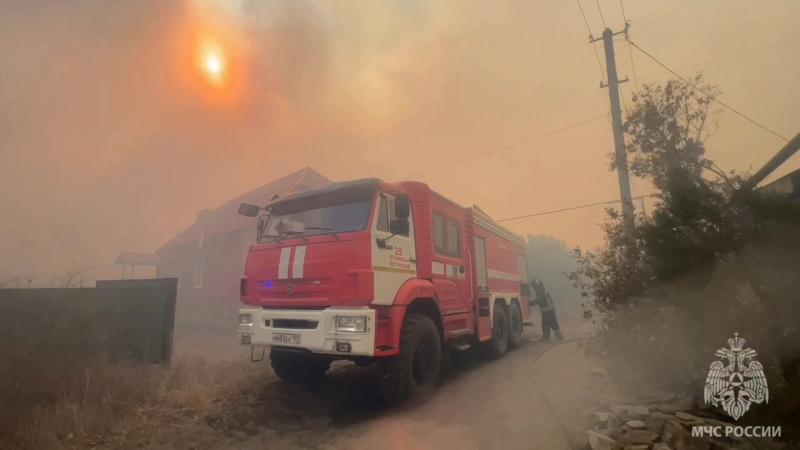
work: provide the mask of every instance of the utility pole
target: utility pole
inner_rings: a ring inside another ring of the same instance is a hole
[[[602,39],[604,46],[606,61],[607,84],[601,83],[600,88],[608,87],[610,101],[617,170],[619,181],[623,218],[623,223],[627,232],[632,232],[634,228],[634,210],[632,201],[627,159],[627,152],[624,137],[621,106],[619,94],[619,85],[629,79],[619,80],[615,60],[613,37],[620,34],[627,34],[630,26],[627,22],[624,31],[614,33],[609,27],[604,30],[602,38],[596,40],[590,35],[590,44]]]

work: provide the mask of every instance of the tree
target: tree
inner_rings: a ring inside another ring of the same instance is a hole
[[[744,213],[740,205],[734,206],[729,201],[741,185],[743,177],[734,173],[726,174],[711,160],[705,157],[705,143],[715,132],[720,111],[711,108],[720,92],[716,85],[706,83],[702,71],[687,81],[670,80],[663,86],[648,84],[632,96],[633,104],[624,123],[628,150],[632,157],[630,167],[632,174],[651,182],[658,191],[659,204],[649,219],[637,218],[638,226],[633,236],[624,235],[619,214],[608,209],[609,221],[603,225],[608,246],[602,252],[588,252],[578,258],[579,269],[569,277],[577,287],[582,288],[585,296],[594,298],[594,310],[606,314],[640,296],[657,277],[678,276],[712,266],[719,251],[726,245],[732,245],[737,238],[727,230],[733,215]],[[610,168],[616,171],[616,159],[611,155]]]
[[[620,215],[611,209],[605,225],[606,247],[596,251],[577,254],[577,268],[568,277],[591,300],[592,312],[602,312],[605,328],[599,342],[626,367],[645,377],[699,390],[715,350],[736,332],[742,333],[757,350],[779,399],[774,404],[771,391],[769,407],[762,410],[767,417],[800,417],[800,313],[800,207],[785,197],[741,188],[749,176],[722,170],[705,156],[705,145],[719,113],[710,109],[719,90],[703,81],[702,73],[687,82],[672,80],[663,86],[647,85],[635,96],[624,126],[632,158],[631,173],[651,182],[658,191],[657,204],[649,217],[637,216],[634,235],[624,234]]]
[[[707,170],[725,179],[725,174],[710,160],[705,157],[705,141],[717,131],[717,119],[722,110],[712,110],[715,98],[721,93],[716,85],[705,83],[702,71],[686,83],[681,80],[672,80],[661,86],[646,83],[641,91],[632,95],[634,106],[628,115],[624,124],[628,152],[631,156],[630,171],[637,177],[650,180],[658,190],[667,191],[667,177],[671,170],[681,169],[697,179]],[[616,171],[616,159],[612,153],[610,167]]]

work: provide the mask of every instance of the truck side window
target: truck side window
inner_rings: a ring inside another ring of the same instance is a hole
[[[443,217],[441,215],[434,213],[433,216],[433,227],[434,245],[436,253],[442,255],[446,255],[445,250],[444,223]]]
[[[390,232],[390,227],[389,225],[392,220],[396,219],[395,212],[395,204],[394,200],[381,195],[379,204],[377,228],[379,231]],[[406,233],[404,236],[408,236]]]
[[[439,214],[434,213],[433,218],[433,225],[434,245],[436,253],[444,256],[448,256],[457,258],[461,258],[461,238],[459,225],[454,221]]]
[[[377,213],[378,215],[377,230],[387,232],[389,232],[389,226],[388,203],[386,196],[380,195],[379,198],[379,205]]]
[[[461,257],[461,242],[460,227],[456,222],[449,219],[445,219],[445,251],[447,256],[459,258]]]

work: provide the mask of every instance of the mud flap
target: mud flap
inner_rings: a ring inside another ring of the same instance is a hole
[[[389,362],[388,358],[380,358],[379,363],[379,374],[381,379],[387,379],[390,377]]]
[[[251,347],[251,351],[250,360],[254,363],[263,361],[265,359],[266,347],[261,347],[262,353],[260,359],[254,359],[255,353],[255,347]]]
[[[453,350],[447,346],[443,345],[442,347],[441,364],[443,368],[448,368],[452,367],[453,362],[452,357]]]

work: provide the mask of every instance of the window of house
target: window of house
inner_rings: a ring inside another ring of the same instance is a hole
[[[195,287],[198,288],[202,287],[203,278],[204,272],[204,258],[202,257],[197,261],[196,270]]]
[[[434,244],[436,252],[440,255],[461,258],[461,236],[459,224],[453,220],[442,216],[438,214],[433,214],[433,224]]]

